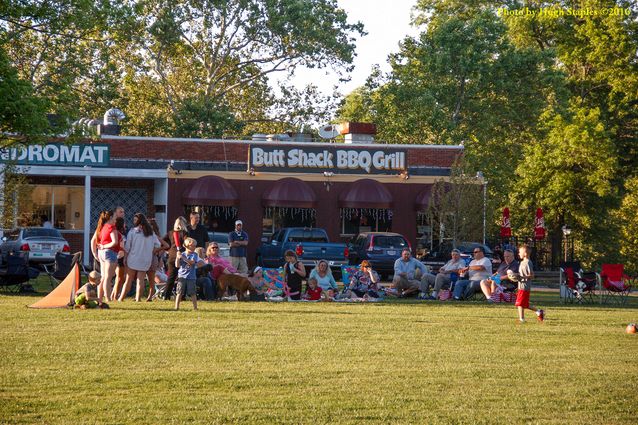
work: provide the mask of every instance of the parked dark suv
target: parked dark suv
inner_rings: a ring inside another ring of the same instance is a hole
[[[364,260],[368,260],[373,268],[381,277],[386,276],[392,276],[394,272],[394,263],[401,255],[401,251],[405,248],[411,248],[406,238],[400,234],[385,232],[366,232],[358,235],[352,239],[349,245],[349,263],[352,265],[358,265]]]

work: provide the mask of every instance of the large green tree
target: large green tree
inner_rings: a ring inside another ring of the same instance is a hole
[[[638,35],[635,3],[627,1],[594,1],[584,0],[577,3],[565,1],[548,4],[537,2],[525,2],[521,4],[532,7],[545,6],[556,12],[529,16],[506,16],[510,37],[516,45],[529,45],[540,51],[552,52],[555,57],[555,67],[563,72],[570,97],[569,110],[549,112],[539,124],[549,129],[539,146],[527,150],[520,170],[522,181],[513,197],[519,199],[533,199],[545,207],[556,234],[561,225],[566,224],[574,229],[576,240],[576,256],[594,263],[605,261],[631,261],[632,253],[620,248],[628,233],[638,225],[638,215],[626,216],[618,211],[619,205],[631,204],[633,186],[623,184],[638,174]],[[585,8],[598,11],[615,9],[621,13],[579,16],[565,12]],[[624,220],[613,219],[623,215]]]
[[[148,30],[140,37],[132,50],[134,57],[127,72],[127,85],[130,94],[139,83],[150,88],[150,100],[143,100],[145,91],[137,91],[124,108],[134,108],[140,112],[137,121],[146,122],[144,109],[139,111],[138,104],[160,102],[156,107],[148,109],[154,122],[160,115],[168,128],[176,129],[182,135],[222,135],[212,127],[186,128],[173,120],[189,114],[193,117],[219,118],[223,125],[217,127],[235,131],[245,126],[249,131],[268,121],[270,107],[277,103],[268,85],[268,76],[274,73],[293,73],[298,66],[313,67],[331,67],[348,71],[354,55],[354,37],[362,32],[362,24],[348,24],[345,12],[332,0],[238,0],[232,1],[144,0],[138,18],[147,24]],[[143,126],[130,125],[128,131],[142,133],[146,130]],[[283,117],[293,115],[287,111],[276,117],[269,117],[278,124]],[[302,116],[309,111],[299,108],[294,111]],[[296,94],[291,90],[285,90],[284,95]],[[309,104],[312,98],[303,98]],[[288,122],[294,125],[294,118]]]
[[[116,64],[126,62],[127,47],[124,42],[135,32],[133,13],[134,4],[125,2],[78,0],[26,1],[9,0],[0,4],[0,40],[21,78],[31,83],[35,93],[49,100],[49,112],[57,114],[63,122],[89,116],[99,116],[114,103],[118,96],[117,88],[121,73]]]
[[[405,38],[398,53],[390,56],[392,70],[389,75],[373,74],[367,84],[347,97],[339,113],[340,118],[358,118],[371,119],[380,126],[379,139],[394,143],[465,144],[465,169],[482,170],[489,182],[490,200],[504,198],[515,187],[514,171],[523,156],[523,147],[538,138],[537,120],[546,109],[554,106],[559,107],[564,101],[564,91],[561,72],[552,68],[552,57],[550,53],[513,45],[508,38],[507,27],[492,9],[477,9],[471,14],[443,14],[439,16],[428,15],[427,28],[416,38]]]
[[[566,223],[573,228],[576,241],[576,256],[592,264],[605,260],[628,260],[628,249],[619,249],[623,240],[636,226],[637,216],[627,217],[624,205],[631,205],[635,196],[631,183],[638,172],[638,23],[635,2],[620,0],[544,1],[418,0],[414,23],[426,26],[419,38],[405,40],[398,54],[391,56],[392,72],[386,77],[373,73],[368,84],[348,96],[340,111],[341,116],[371,119],[380,124],[383,139],[408,143],[465,143],[467,168],[483,170],[490,183],[490,199],[497,199],[500,207],[511,206],[512,223],[519,236],[531,235],[535,207],[543,207],[551,237],[559,243],[561,236],[560,227]],[[503,13],[526,7],[537,12],[526,14]],[[573,13],[588,8],[599,13],[587,15]],[[613,9],[615,13],[601,13]]]
[[[335,0],[235,0],[231,1],[155,0],[103,1],[89,0],[11,1],[0,3],[0,37],[21,77],[31,83],[36,93],[49,99],[51,111],[73,120],[82,117],[100,117],[107,108],[118,105],[130,119],[123,122],[125,132],[138,135],[219,136],[264,129],[270,121],[277,129],[305,121],[300,115],[309,117],[324,114],[329,105],[318,101],[311,109],[298,107],[300,98],[311,104],[314,98],[303,98],[304,91],[285,90],[284,94],[299,96],[286,103],[279,101],[269,86],[268,77],[274,73],[292,74],[298,67],[328,67],[345,72],[351,69],[355,37],[363,33],[361,23],[350,24],[344,11],[338,8]]]

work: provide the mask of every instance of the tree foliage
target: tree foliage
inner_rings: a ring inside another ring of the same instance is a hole
[[[129,118],[123,131],[138,135],[175,135],[201,137],[222,136],[243,131],[250,132],[254,123],[274,122],[279,127],[282,117],[293,117],[289,125],[302,121],[307,109],[290,109],[276,118],[268,115],[278,101],[268,85],[268,75],[275,73],[293,73],[298,66],[329,67],[347,73],[354,55],[354,38],[363,33],[361,23],[349,24],[345,12],[338,8],[335,0],[203,0],[150,0],[128,1],[54,0],[45,2],[27,1],[10,1],[0,5],[0,37],[22,78],[32,83],[35,93],[49,99],[51,111],[74,120],[83,116],[98,117],[111,106],[121,107]],[[325,106],[320,103],[315,104],[315,109]]]
[[[618,223],[618,207],[629,194],[631,187],[622,184],[638,174],[638,24],[634,2],[605,0],[560,1],[556,2],[503,0],[495,2],[480,0],[418,0],[414,22],[424,29],[418,37],[404,39],[399,52],[389,57],[393,70],[387,76],[373,71],[367,84],[346,97],[338,115],[344,118],[371,119],[379,125],[382,138],[390,142],[415,143],[464,143],[467,168],[483,171],[489,181],[490,199],[501,199],[495,210],[510,206],[515,233],[522,237],[531,235],[535,208],[543,207],[551,237],[560,238],[560,226],[567,224],[574,229],[577,258],[591,264],[606,260],[627,260],[625,249],[620,251],[618,242],[638,218]],[[583,9],[598,10],[614,8],[633,11],[629,16],[623,13],[581,16],[566,11]],[[502,12],[526,7],[538,13],[517,15]]]
[[[438,181],[433,185],[430,203],[426,213],[432,229],[438,229],[439,242],[443,243],[445,241],[451,242],[451,246],[456,246],[465,241],[482,241],[483,200],[483,182],[477,179],[469,170],[464,168],[464,163],[458,163],[453,166],[449,181]]]
[[[34,95],[32,87],[29,82],[19,78],[17,71],[11,64],[4,50],[0,47],[0,147],[4,148],[17,143],[26,143],[49,132],[49,126],[46,116],[48,105],[46,99]]]

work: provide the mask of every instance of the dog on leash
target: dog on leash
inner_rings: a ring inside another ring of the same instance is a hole
[[[235,274],[223,274],[218,277],[217,281],[218,289],[218,293],[220,297],[224,295],[228,288],[234,288],[237,294],[238,301],[242,301],[246,296],[247,291],[256,291],[252,284],[250,280],[244,276],[239,275]]]

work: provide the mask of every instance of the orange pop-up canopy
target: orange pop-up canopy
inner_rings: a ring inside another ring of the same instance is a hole
[[[79,288],[80,280],[80,270],[76,262],[71,271],[67,276],[55,289],[42,299],[29,306],[31,308],[63,308],[68,306],[74,302],[74,296]]]

